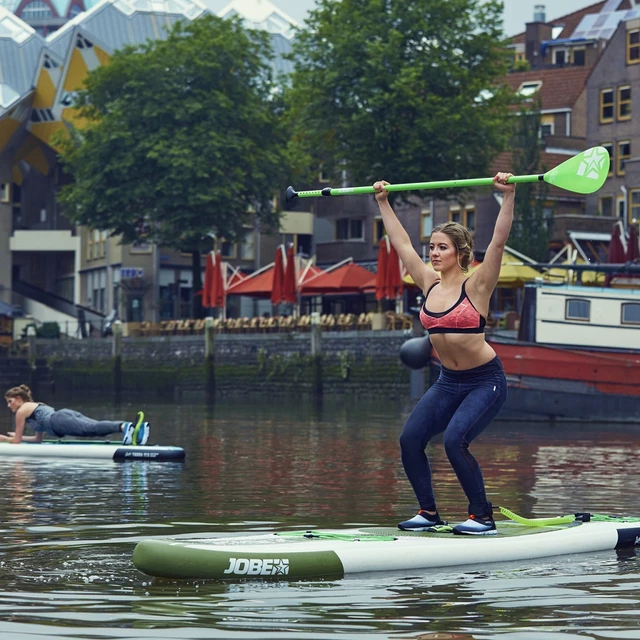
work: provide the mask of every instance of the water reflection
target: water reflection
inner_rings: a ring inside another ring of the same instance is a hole
[[[68,638],[267,638],[312,640],[386,638],[566,638],[639,637],[640,563],[636,550],[570,556],[543,561],[474,567],[472,571],[424,571],[358,576],[339,581],[262,583],[163,582],[144,577],[131,566],[131,552],[136,541],[148,536],[195,535],[365,524],[392,525],[415,510],[415,501],[400,464],[397,439],[410,406],[330,400],[319,406],[281,401],[222,402],[212,407],[183,402],[173,404],[145,403],[145,411],[152,425],[152,442],[184,446],[187,456],[185,463],[7,460],[0,467],[3,536],[0,542],[3,589],[0,593],[0,634]],[[540,517],[582,511],[639,515],[634,488],[640,478],[640,432],[629,427],[497,423],[472,448],[482,465],[491,500],[526,516]],[[439,441],[431,449],[438,501],[450,520],[466,516],[466,502]],[[68,403],[89,414],[103,408],[88,401]],[[136,406],[118,408],[135,414]]]

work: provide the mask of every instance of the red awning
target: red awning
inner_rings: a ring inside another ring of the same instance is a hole
[[[227,295],[241,295],[259,298],[270,299],[272,294],[274,270],[274,265],[272,262],[270,265],[247,276],[240,281],[230,283],[227,291]],[[298,279],[299,283],[303,283],[317,275],[323,273],[321,269],[313,265],[303,268]]]
[[[301,286],[301,294],[307,296],[311,295],[334,294],[342,294],[363,293],[364,287],[370,284],[374,276],[370,271],[354,263],[350,262],[331,271],[324,272],[320,275],[309,280]]]
[[[230,285],[227,291],[227,295],[242,295],[261,298],[270,299],[272,291],[273,282],[274,267],[272,263],[268,268],[250,275],[240,282]]]

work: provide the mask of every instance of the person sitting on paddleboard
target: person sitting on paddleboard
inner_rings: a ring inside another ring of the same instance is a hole
[[[468,229],[458,223],[448,222],[435,227],[430,238],[430,258],[433,268],[427,266],[412,246],[411,241],[388,201],[387,181],[378,181],[373,186],[386,232],[407,270],[425,296],[419,317],[442,364],[438,381],[430,387],[412,411],[400,436],[401,457],[405,471],[421,508],[416,516],[398,525],[401,530],[423,531],[444,523],[438,513],[432,483],[431,469],[425,453],[426,446],[435,435],[443,433],[445,451],[469,502],[468,506],[469,520],[452,528],[456,534],[491,535],[497,533],[491,504],[487,499],[483,478],[479,465],[469,450],[469,445],[495,418],[506,401],[507,385],[503,367],[493,348],[485,341],[484,331],[491,296],[498,282],[503,252],[512,226],[514,212],[515,184],[506,184],[512,173],[498,173],[493,180],[495,188],[502,193],[502,203],[492,238],[481,265],[468,277],[467,272],[473,260],[473,239]]]
[[[15,431],[0,436],[0,440],[16,444],[22,442],[42,442],[45,434],[57,438],[65,436],[85,437],[104,436],[114,433],[123,433],[122,445],[145,445],[149,436],[149,423],[144,421],[144,413],[139,411],[135,422],[110,421],[99,421],[88,417],[79,412],[69,409],[57,410],[46,404],[33,401],[31,390],[25,384],[10,389],[4,394],[8,407],[15,415]],[[24,436],[25,426],[30,426],[35,432],[35,436]]]

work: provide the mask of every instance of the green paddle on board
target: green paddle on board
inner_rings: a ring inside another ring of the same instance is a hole
[[[546,173],[511,177],[508,182],[517,184],[543,181],[549,184],[575,193],[586,194],[594,193],[601,188],[609,173],[610,159],[608,150],[600,145],[586,150],[570,158]],[[472,179],[451,180],[397,184],[386,185],[387,192],[429,189],[443,189],[448,188],[485,186],[493,184],[493,178],[476,178]],[[369,194],[374,193],[373,186],[334,188],[328,187],[321,189],[296,192],[290,185],[286,191],[286,203],[290,203],[296,198],[307,198],[312,197]]]

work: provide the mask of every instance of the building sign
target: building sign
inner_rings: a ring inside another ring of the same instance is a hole
[[[144,268],[140,267],[136,268],[120,268],[120,279],[141,278],[144,276]]]

